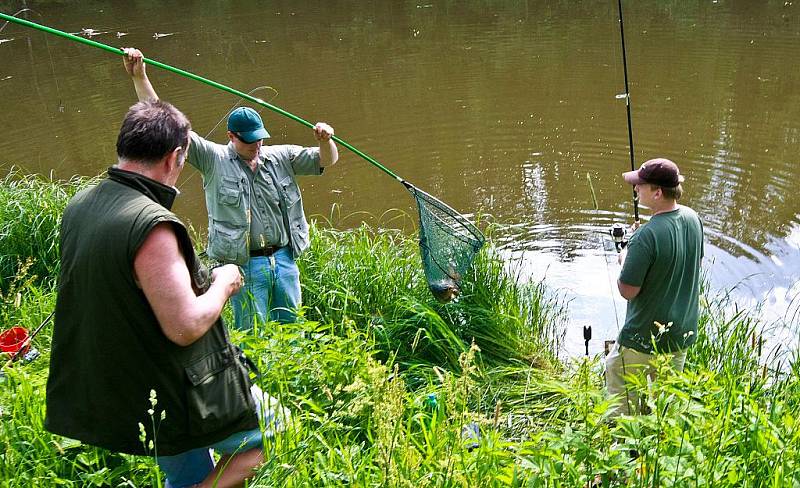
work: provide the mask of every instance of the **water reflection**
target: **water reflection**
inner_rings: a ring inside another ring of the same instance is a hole
[[[611,223],[631,221],[630,191],[618,177],[629,165],[624,101],[615,98],[623,89],[616,2],[449,1],[368,3],[336,0],[312,5],[281,1],[266,4],[139,0],[135,5],[119,0],[73,4],[51,1],[28,1],[31,19],[69,31],[108,32],[92,38],[113,45],[136,45],[149,56],[246,91],[268,85],[260,96],[307,119],[329,121],[341,137],[376,158],[398,174],[465,213],[484,213],[503,225],[495,236],[507,255],[521,261],[533,279],[546,275],[551,286],[570,294],[573,326],[577,331],[585,320],[611,332],[622,310],[613,290],[616,258],[610,243],[599,238]],[[707,264],[714,287],[736,286],[743,301],[765,300],[764,313],[797,324],[800,206],[792,185],[800,175],[800,73],[795,56],[800,43],[800,4],[789,2],[626,1],[624,5],[637,161],[660,155],[676,160],[687,176],[685,203],[699,211],[707,229]],[[0,128],[0,169],[21,166],[26,172],[95,175],[115,160],[114,142],[120,119],[135,97],[119,61],[107,53],[10,26],[0,33]],[[413,214],[413,202],[403,187],[345,150],[341,162],[322,178],[301,180],[308,213],[328,215],[334,203],[346,214],[362,210],[378,216],[395,207]],[[209,132],[236,100],[231,96],[179,77],[150,69],[160,94],[186,112],[199,133]],[[175,209],[202,230],[206,219],[200,179],[188,169],[179,184],[183,193]],[[314,144],[311,132],[286,118],[262,111],[274,143]],[[16,11],[17,1],[0,0],[2,12]],[[218,128],[210,138],[223,141],[225,128]],[[595,190],[598,211],[591,196],[587,173]],[[165,8],[182,15],[164,15]]]
[[[504,227],[499,243],[510,268],[527,280],[543,280],[558,287],[557,291],[569,304],[569,322],[564,344],[570,354],[581,354],[583,350],[582,325],[591,325],[595,331],[589,353],[601,353],[604,339],[615,339],[624,320],[626,304],[617,291],[616,282],[620,270],[615,249],[606,227],[576,226],[566,229],[550,225],[535,225],[519,224]],[[725,296],[741,308],[750,308],[780,337],[771,338],[770,344],[792,345],[797,343],[796,327],[800,318],[800,225],[795,224],[789,239],[773,239],[767,246],[768,252],[762,252],[712,230],[707,232],[703,268],[710,286],[706,293],[709,299]],[[620,215],[598,215],[596,220],[618,219]],[[714,243],[726,242],[725,249]]]

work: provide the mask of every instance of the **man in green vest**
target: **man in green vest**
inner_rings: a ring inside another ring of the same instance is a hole
[[[64,211],[60,237],[61,262],[47,391],[45,427],[51,432],[114,451],[140,455],[156,455],[169,487],[198,486],[239,486],[262,461],[262,433],[259,427],[259,404],[268,399],[252,385],[237,348],[231,344],[220,315],[226,300],[240,289],[243,281],[235,264],[217,267],[210,276],[195,254],[185,226],[170,209],[178,191],[173,187],[184,165],[190,140],[188,118],[167,102],[155,101],[136,103],[125,116],[117,141],[118,164],[110,168],[105,179],[75,195]],[[213,449],[223,457],[215,468],[209,449]],[[264,419],[269,429],[277,429],[280,419]]]
[[[319,147],[303,147],[295,145],[264,145],[263,141],[270,137],[258,113],[249,107],[241,107],[232,111],[228,118],[228,144],[215,144],[192,131],[188,162],[202,173],[208,216],[208,256],[219,262],[236,264],[242,267],[245,282],[241,291],[231,298],[237,329],[250,330],[256,321],[276,320],[283,323],[296,321],[296,312],[301,305],[301,291],[298,268],[295,261],[309,246],[309,232],[296,175],[319,175],[338,160],[338,150],[332,138],[334,131],[327,123],[316,123],[313,132]],[[158,100],[157,95],[147,76],[141,52],[128,47],[124,61],[126,70],[130,74],[139,100]]]
[[[650,209],[652,216],[648,223],[637,228],[620,257],[623,266],[618,281],[619,292],[628,301],[625,323],[614,346],[606,360],[606,381],[609,394],[618,401],[614,411],[615,415],[641,412],[640,399],[631,391],[624,378],[629,375],[646,375],[652,379],[655,375],[654,359],[657,354],[669,354],[674,369],[683,370],[687,348],[697,340],[701,267],[703,252],[703,226],[695,211],[677,203],[683,192],[682,183],[684,179],[675,163],[667,159],[658,158],[647,161],[637,170],[623,173],[624,180],[635,187],[641,203]]]

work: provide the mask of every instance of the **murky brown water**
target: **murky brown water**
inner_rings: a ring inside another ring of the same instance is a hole
[[[614,337],[625,307],[611,287],[618,270],[612,244],[602,234],[612,222],[631,221],[630,193],[618,175],[629,168],[625,104],[614,96],[624,91],[616,0],[567,2],[435,1],[419,2],[205,2],[171,1],[42,2],[0,1],[0,10],[10,14],[27,4],[29,19],[71,32],[95,29],[94,40],[116,46],[136,45],[150,57],[245,91],[268,85],[254,94],[306,119],[330,121],[340,137],[369,154],[400,175],[467,214],[485,213],[502,226],[494,235],[502,248],[533,279],[544,277],[571,300],[567,348],[574,353],[582,351],[581,325],[594,324],[596,338]],[[800,175],[800,2],[666,1],[625,1],[625,21],[637,161],[660,155],[674,159],[687,175],[685,203],[699,211],[707,228],[707,266],[714,289],[736,288],[734,295],[742,304],[762,300],[765,317],[800,322],[800,201],[793,183]],[[119,122],[135,96],[118,58],[96,49],[12,25],[0,32],[0,172],[17,165],[26,172],[95,175],[114,162],[114,144]],[[363,210],[377,216],[394,207],[413,212],[413,202],[401,185],[344,149],[340,163],[322,177],[302,180],[308,214],[328,214],[335,203],[343,216]],[[207,134],[237,101],[230,95],[152,68],[149,73],[160,95],[186,112],[199,132]],[[190,168],[184,174],[177,211],[202,229],[206,220],[200,179]],[[314,143],[310,130],[271,112],[262,114],[275,142]],[[334,219],[342,227],[356,224],[364,215]],[[599,211],[594,208],[586,173],[596,189]],[[209,136],[222,141],[223,124]]]

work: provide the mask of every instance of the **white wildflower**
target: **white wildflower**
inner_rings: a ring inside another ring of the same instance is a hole
[[[657,321],[654,321],[654,325],[656,326],[658,330],[658,334],[661,335],[669,331],[673,324],[673,322],[670,322],[665,325]]]
[[[146,431],[144,426],[140,421],[138,424],[140,434],[138,439],[142,442],[144,442],[146,438]]]

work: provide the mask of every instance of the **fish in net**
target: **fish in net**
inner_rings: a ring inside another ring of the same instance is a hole
[[[404,181],[404,184],[416,200],[419,213],[419,241],[423,267],[429,289],[437,300],[444,303],[452,301],[460,295],[462,279],[470,268],[477,254],[485,242],[485,238],[478,228],[465,217],[438,199]]]

